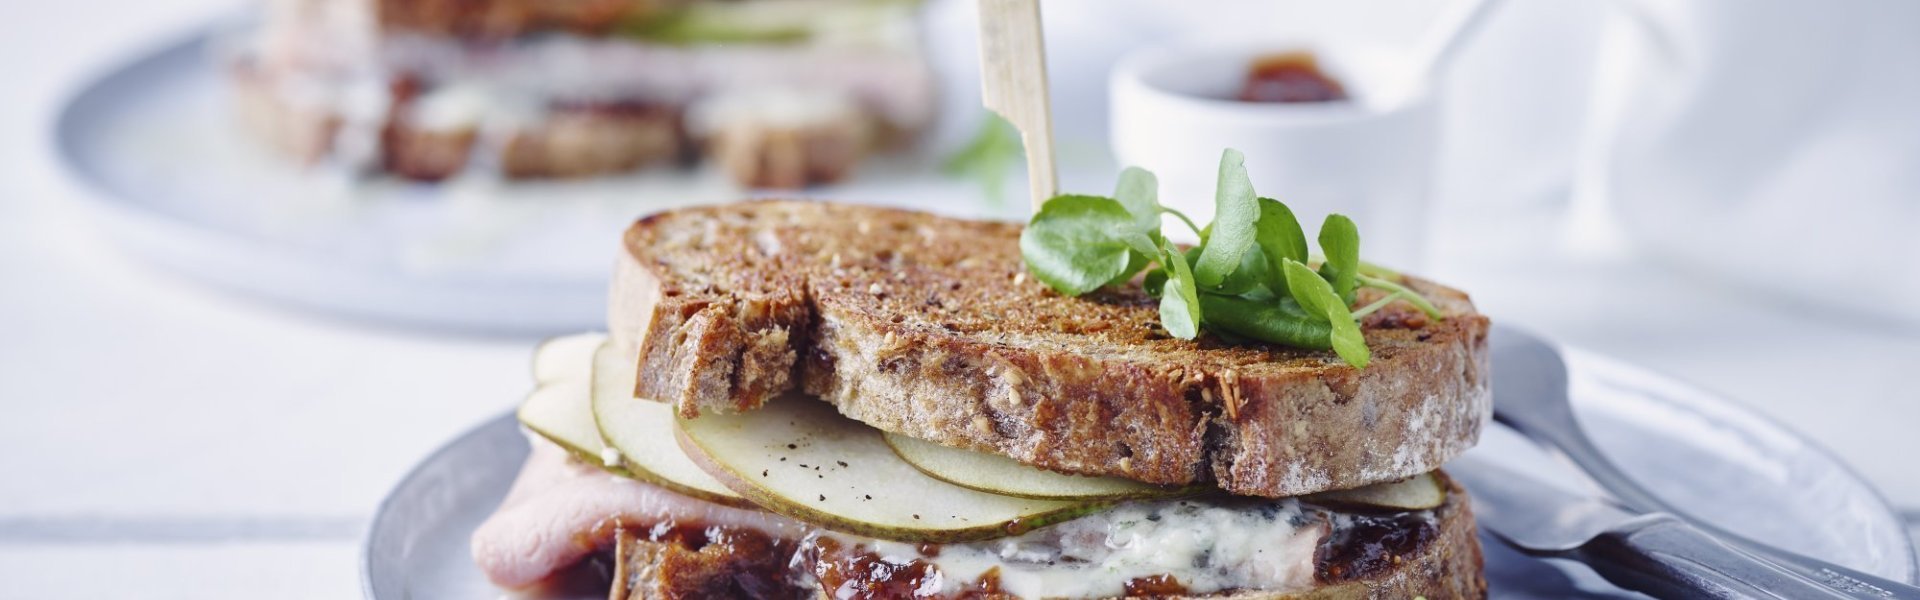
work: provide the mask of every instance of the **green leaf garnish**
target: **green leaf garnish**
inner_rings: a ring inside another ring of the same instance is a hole
[[[1042,206],[1020,237],[1022,254],[1029,270],[1037,279],[1063,294],[1077,296],[1106,285],[1125,273],[1132,261],[1133,250],[1126,241],[1127,234],[1132,233],[1132,218],[1117,201],[1106,197],[1065,195],[1052,198]]]
[[[1166,269],[1156,268],[1146,272],[1142,279],[1143,290],[1151,297],[1156,298],[1160,298],[1163,293],[1165,284],[1168,279]]]
[[[1174,209],[1165,207],[1161,207],[1161,212],[1165,214],[1169,214],[1174,216],[1188,227],[1201,240],[1203,244],[1208,237],[1208,232],[1204,229],[1195,224],[1193,220],[1183,213]]]
[[[1360,274],[1358,278],[1359,282],[1367,287],[1382,289],[1391,292],[1389,296],[1382,300],[1402,299],[1407,301],[1423,312],[1429,317],[1437,320],[1444,319],[1443,313],[1428,300],[1416,292],[1395,281],[1388,279],[1365,274]]]
[[[1331,348],[1331,325],[1323,320],[1309,317],[1292,303],[1266,302],[1241,297],[1206,294],[1201,296],[1200,303],[1204,321],[1210,328],[1219,327],[1240,336],[1266,342],[1290,346],[1317,349]]]
[[[1256,251],[1249,251],[1242,254],[1241,264],[1218,285],[1205,289],[1207,293],[1221,295],[1237,296],[1247,294],[1266,287],[1266,275],[1268,271],[1266,260],[1262,252]],[[1189,260],[1197,260],[1198,253],[1189,251]]]
[[[1161,256],[1162,264],[1172,264],[1163,287],[1159,309],[1162,325],[1173,337],[1189,340],[1197,338],[1201,315],[1201,309],[1193,273],[1185,261],[1170,244],[1164,244]]]
[[[1130,251],[1127,267],[1117,276],[1105,285],[1124,285],[1154,261],[1151,256],[1135,251]]]
[[[1317,314],[1330,326],[1329,343],[1340,357],[1355,367],[1364,368],[1370,360],[1370,353],[1361,330],[1346,302],[1339,298],[1331,284],[1303,263],[1289,260],[1285,266],[1290,291],[1293,297],[1310,315]]]
[[[1263,283],[1277,295],[1287,295],[1283,267],[1288,260],[1304,262],[1308,259],[1306,237],[1296,217],[1285,204],[1270,198],[1259,198],[1260,215],[1255,224],[1257,244],[1264,259]]]
[[[1394,270],[1389,268],[1362,260],[1359,264],[1359,273],[1378,278],[1393,279],[1397,279],[1401,278],[1401,274]]]
[[[1344,305],[1332,293],[1332,288],[1327,282],[1304,263],[1290,260],[1283,264],[1283,272],[1288,281],[1289,294],[1302,308],[1306,314],[1315,319],[1329,322],[1332,320],[1326,315],[1332,314],[1331,305]],[[1326,294],[1318,293],[1324,289]]]
[[[1241,264],[1241,255],[1255,243],[1255,223],[1259,217],[1259,208],[1250,178],[1245,168],[1243,155],[1236,150],[1228,149],[1223,152],[1219,169],[1215,201],[1216,207],[1214,220],[1209,225],[1204,249],[1194,267],[1195,279],[1202,286],[1216,286]]]
[[[1156,232],[1160,230],[1161,220],[1161,209],[1157,200],[1157,178],[1150,172],[1137,167],[1127,167],[1120,174],[1114,197],[1133,216],[1136,226],[1143,232]]]
[[[942,166],[942,171],[950,176],[972,180],[980,187],[991,204],[998,205],[1004,200],[1004,184],[1009,173],[1024,160],[1024,148],[1016,128],[996,113],[986,112],[977,131],[967,144],[947,157]]]
[[[1318,271],[1309,266],[1308,241],[1296,216],[1283,202],[1255,195],[1240,152],[1223,151],[1216,194],[1216,219],[1202,227],[1180,212],[1158,204],[1157,180],[1151,173],[1134,167],[1123,171],[1113,197],[1062,195],[1045,202],[1021,236],[1020,245],[1028,270],[1039,280],[1065,295],[1080,295],[1106,285],[1126,285],[1139,275],[1146,294],[1159,300],[1160,325],[1174,338],[1195,339],[1203,328],[1227,344],[1254,341],[1314,349],[1331,349],[1348,364],[1364,369],[1372,357],[1358,319],[1396,302],[1405,300],[1437,320],[1444,316],[1430,301],[1401,283],[1398,273],[1360,261],[1358,228],[1346,216],[1329,215],[1316,238],[1325,257]],[[1161,234],[1161,216],[1171,214],[1200,238],[1200,244],[1183,250]],[[1385,296],[1357,310],[1351,308],[1360,286],[1386,291]]]
[[[1357,277],[1360,267],[1359,252],[1360,240],[1356,225],[1348,218],[1339,214],[1329,214],[1322,226],[1318,238],[1325,259],[1320,272],[1332,286],[1335,293],[1346,303],[1354,301],[1354,292],[1357,286]]]

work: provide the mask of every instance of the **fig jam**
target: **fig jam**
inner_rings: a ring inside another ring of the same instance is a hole
[[[613,598],[619,600],[633,598],[737,598],[749,600],[784,600],[810,597],[808,590],[796,584],[790,576],[789,558],[796,553],[797,544],[751,529],[678,522],[666,520],[644,529],[619,526],[616,537],[643,540],[660,544],[651,551],[629,556],[617,555]],[[623,541],[617,543],[617,552],[624,553],[631,547]]]
[[[1397,565],[1418,555],[1437,537],[1438,532],[1433,513],[1429,512],[1339,515],[1329,534],[1321,542],[1315,553],[1316,580],[1329,584],[1362,579],[1391,570]]]
[[[1286,52],[1258,57],[1253,61],[1237,99],[1244,102],[1271,103],[1303,103],[1344,101],[1349,98],[1341,83],[1321,71],[1313,54],[1305,52]]]
[[[886,559],[860,546],[845,548],[830,538],[815,538],[807,554],[811,554],[812,571],[825,595],[833,598],[892,599],[930,598],[938,595],[943,583],[941,572],[928,562],[917,560],[903,562]]]
[[[1131,579],[1126,583],[1125,588],[1127,596],[1166,596],[1183,595],[1187,593],[1188,589],[1172,576],[1163,574]]]

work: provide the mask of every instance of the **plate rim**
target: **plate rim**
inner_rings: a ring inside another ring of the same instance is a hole
[[[1825,444],[1731,394],[1721,393],[1709,387],[1672,374],[1663,369],[1646,366],[1580,347],[1549,341],[1555,348],[1579,362],[1595,366],[1606,371],[1631,373],[1657,382],[1663,386],[1684,392],[1692,402],[1706,403],[1738,414],[1788,437],[1803,445],[1805,450],[1830,464],[1849,479],[1862,484],[1867,497],[1878,512],[1890,518],[1898,534],[1899,546],[1904,552],[1904,560],[1898,563],[1907,570],[1905,578],[1889,577],[1902,583],[1920,584],[1920,549],[1916,548],[1913,536],[1902,527],[1901,513],[1888,498],[1883,490],[1848,461],[1828,448]]]
[[[377,599],[373,575],[374,563],[373,548],[374,538],[386,526],[392,512],[391,507],[399,500],[399,492],[409,487],[422,476],[424,471],[484,431],[510,423],[517,425],[516,409],[508,409],[504,413],[484,419],[463,429],[457,434],[438,446],[424,457],[412,464],[383,495],[375,508],[375,512],[359,536],[356,557],[361,589],[364,598]]]
[[[1602,371],[1630,373],[1682,392],[1691,397],[1682,399],[1660,398],[1656,401],[1680,405],[1684,408],[1693,403],[1706,403],[1719,409],[1731,411],[1803,444],[1806,450],[1839,470],[1842,474],[1865,490],[1875,509],[1898,525],[1898,515],[1881,490],[1852,466],[1817,441],[1737,399],[1664,372],[1571,345],[1550,342],[1570,359],[1569,364],[1594,365]],[[415,480],[419,473],[483,430],[515,421],[515,410],[510,410],[472,426],[437,447],[425,457],[416,462],[384,495],[360,540],[358,558],[362,592],[366,599],[380,600],[373,587],[374,561],[372,547],[375,535],[386,525],[390,506],[397,501],[397,493]],[[1896,537],[1906,559],[1899,563],[1907,569],[1906,578],[1888,577],[1907,583],[1920,583],[1920,565],[1916,565],[1914,543],[1905,530],[1901,529]],[[1496,325],[1496,329],[1512,327]]]

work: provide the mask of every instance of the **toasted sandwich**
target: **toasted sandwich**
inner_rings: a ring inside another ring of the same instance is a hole
[[[1082,295],[1061,293],[1023,259],[1022,226],[901,210],[812,202],[764,201],[662,212],[639,220],[624,235],[606,332],[555,339],[536,352],[534,392],[519,412],[535,448],[506,501],[472,538],[475,561],[494,582],[509,589],[533,586],[582,563],[604,565],[613,598],[1473,598],[1485,596],[1482,558],[1466,493],[1438,469],[1474,442],[1490,413],[1486,320],[1461,291],[1396,273],[1379,286],[1422,297],[1419,306],[1376,288],[1357,289],[1350,301],[1371,356],[1362,367],[1331,349],[1267,343],[1218,328],[1183,337],[1156,306],[1174,288],[1136,270]]]
[[[275,0],[267,5],[261,24],[237,40],[227,59],[234,108],[244,127],[282,153],[304,163],[432,182],[469,172],[514,179],[587,177],[702,160],[716,162],[742,186],[792,188],[841,180],[871,153],[907,146],[929,126],[935,113],[934,76],[920,48],[915,0]]]

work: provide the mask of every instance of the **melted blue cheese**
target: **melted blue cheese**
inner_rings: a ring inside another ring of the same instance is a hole
[[[1191,500],[1140,501],[1124,504],[1106,512],[1001,540],[945,545],[935,557],[922,557],[911,545],[884,543],[874,549],[889,560],[903,562],[917,559],[933,563],[942,573],[941,587],[948,592],[957,591],[998,566],[1001,590],[1020,597],[1108,597],[1124,595],[1128,581],[1159,575],[1172,576],[1192,593],[1200,594],[1229,589],[1296,590],[1312,587],[1314,551],[1327,530],[1325,516],[1291,499],[1267,501],[1230,501],[1225,504]]]

